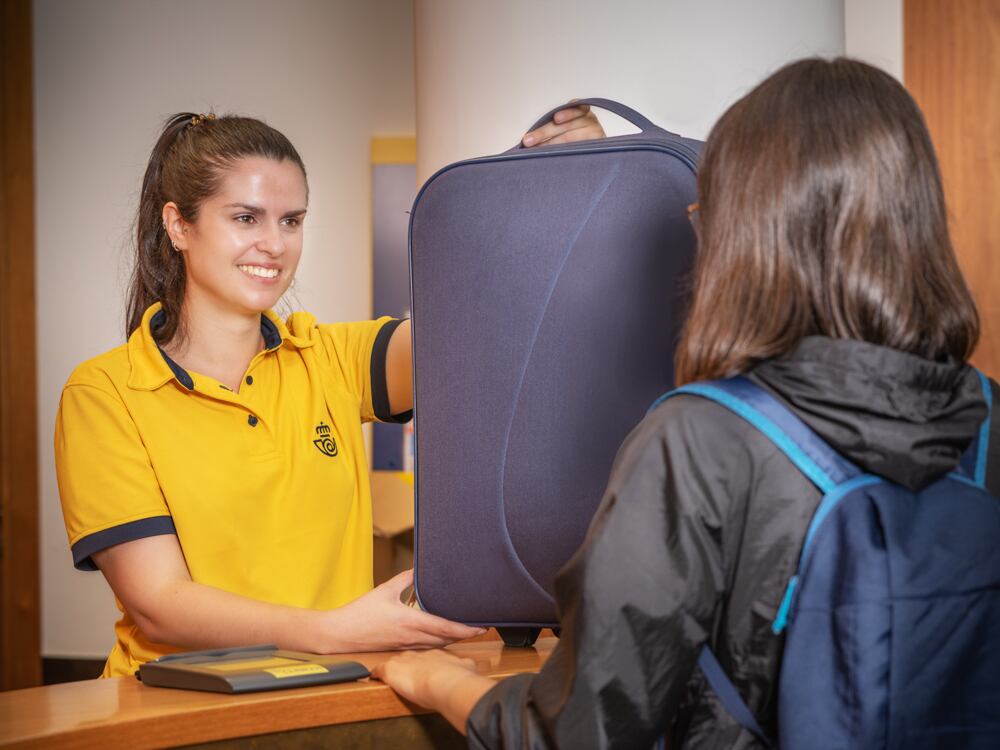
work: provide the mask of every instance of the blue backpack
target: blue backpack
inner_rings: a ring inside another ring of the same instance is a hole
[[[666,395],[691,394],[711,399],[742,417],[769,438],[824,494],[806,534],[796,574],[791,578],[772,627],[774,634],[786,633],[779,683],[777,743],[763,732],[709,647],[704,647],[698,662],[714,692],[734,718],[771,748],[942,748],[1000,749],[1000,502],[984,488],[990,415],[956,470],[917,493],[862,471],[833,450],[778,400],[743,376],[725,380],[686,385]],[[991,399],[989,381],[980,374],[988,409]]]

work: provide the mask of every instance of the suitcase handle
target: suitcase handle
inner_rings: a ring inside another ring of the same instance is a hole
[[[561,105],[551,110],[540,118],[529,128],[527,132],[537,129],[549,121],[558,111],[580,105],[586,105],[595,106],[611,112],[625,119],[640,129],[643,134],[651,132],[676,136],[676,135],[658,126],[637,111],[621,103],[606,98],[585,98]],[[519,142],[512,150],[523,149],[523,145]]]

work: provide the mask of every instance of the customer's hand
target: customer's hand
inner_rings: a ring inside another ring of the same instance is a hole
[[[469,715],[482,696],[496,684],[490,679],[477,674],[472,659],[464,659],[442,650],[435,650],[418,653],[408,652],[393,657],[373,669],[373,676],[387,684],[403,697],[414,703],[440,712],[456,729],[464,734]]]
[[[526,147],[541,145],[549,145],[601,138],[605,137],[605,133],[599,121],[588,105],[574,105],[572,101],[554,114],[552,120],[539,128],[528,133],[522,138],[522,144]]]
[[[429,699],[428,680],[432,675],[443,684],[462,681],[476,672],[475,662],[470,659],[462,658],[443,650],[438,649],[419,652],[408,651],[393,657],[376,666],[373,671],[373,676],[389,685],[400,695],[413,702],[424,706]]]
[[[374,651],[439,647],[455,641],[483,634],[485,629],[453,622],[406,605],[400,598],[405,589],[413,583],[413,571],[409,569],[344,606],[324,613],[324,626],[323,651],[328,653]]]

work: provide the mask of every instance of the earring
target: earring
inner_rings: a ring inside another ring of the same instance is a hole
[[[289,285],[289,287],[290,289],[295,288],[296,283],[296,279],[297,278],[293,277]]]
[[[170,238],[168,233],[168,238],[171,244],[174,251],[178,251],[175,241],[171,238]],[[167,231],[167,224],[165,218],[162,222],[162,227],[165,233]]]

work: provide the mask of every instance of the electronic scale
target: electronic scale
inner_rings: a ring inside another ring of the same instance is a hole
[[[369,670],[359,663],[335,657],[281,650],[271,644],[238,648],[210,650],[169,654],[140,665],[137,677],[145,684],[152,686],[230,693],[240,693],[281,689],[358,680],[370,676]]]

